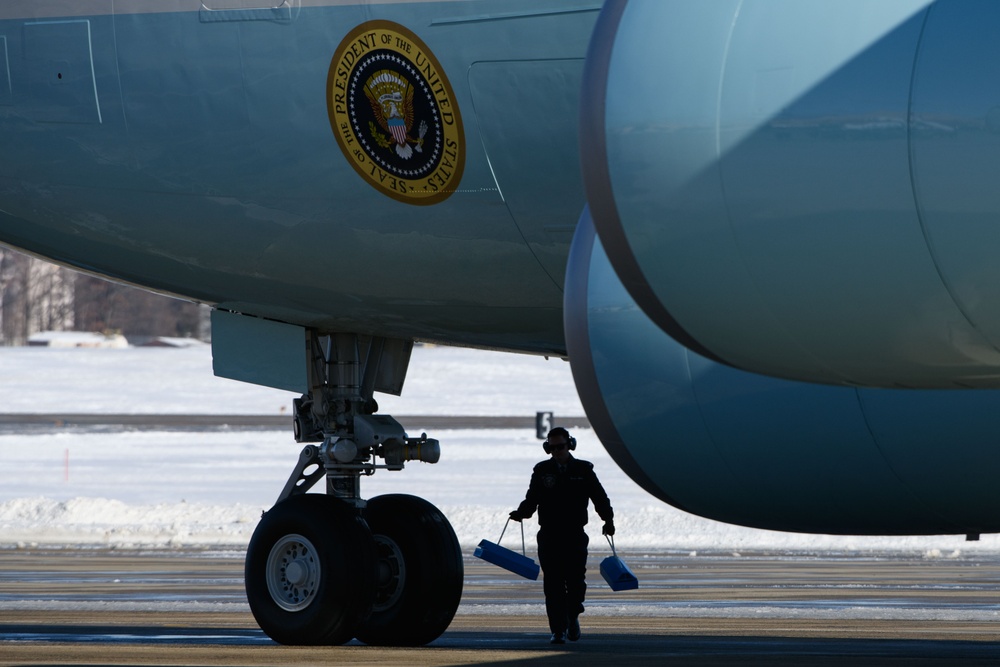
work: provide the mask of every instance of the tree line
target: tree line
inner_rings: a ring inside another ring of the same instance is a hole
[[[109,281],[52,264],[0,246],[0,345],[9,346],[25,345],[33,334],[44,331],[80,331],[121,334],[130,340],[145,337],[188,337],[206,339],[210,336],[205,308],[192,303]]]

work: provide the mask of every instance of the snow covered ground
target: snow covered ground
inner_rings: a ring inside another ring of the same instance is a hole
[[[23,544],[245,547],[262,511],[272,505],[300,452],[290,428],[277,431],[152,431],[92,428],[60,431],[0,432],[0,549]],[[213,377],[208,346],[184,348],[74,349],[0,348],[0,411],[10,413],[116,413],[291,414],[293,394]],[[590,430],[578,430],[578,456],[593,461],[616,509],[616,545],[625,550],[727,551],[906,552],[935,558],[971,552],[1000,552],[1000,539],[992,535],[970,544],[958,536],[900,538],[797,535],[735,527],[684,514],[652,498],[618,470]],[[364,496],[401,492],[423,496],[447,513],[467,551],[483,538],[497,540],[508,512],[522,499],[533,464],[545,457],[533,430],[449,430],[429,433],[442,442],[440,464],[410,463],[403,472],[382,472],[361,481]],[[552,410],[558,418],[583,415],[568,364],[557,359],[429,346],[415,349],[402,398],[378,395],[381,412],[396,415],[533,415],[540,410]],[[605,547],[596,515],[591,524],[592,547]],[[503,544],[518,544],[521,536],[509,530]],[[536,525],[530,520],[525,524],[530,546]],[[403,423],[413,435],[421,426]]]

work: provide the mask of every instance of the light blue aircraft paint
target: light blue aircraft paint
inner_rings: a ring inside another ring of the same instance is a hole
[[[675,342],[643,313],[616,276],[585,212],[574,242],[568,275],[574,278],[567,293],[567,339],[579,393],[599,437],[620,466],[651,493],[681,509],[718,520],[757,527],[801,532],[896,534],[975,533],[994,531],[1000,501],[990,489],[1000,462],[1000,450],[995,448],[999,391],[861,389],[796,382],[746,372],[703,358]]]
[[[897,387],[996,386],[1000,347],[996,238],[987,231],[997,213],[995,144],[997,44],[989,30],[1000,21],[996,3],[901,0],[883,2],[763,1],[697,3],[669,0],[609,2],[598,28],[608,36],[594,46],[585,96],[601,102],[582,106],[584,135],[592,139],[581,144],[595,222],[613,263],[642,307],[686,344],[735,367],[796,379],[851,385]]]
[[[576,152],[579,85],[587,43],[601,3],[551,1],[358,3],[330,2],[290,3],[280,12],[205,10],[199,1],[156,0],[142,3],[90,3],[104,12],[84,15],[81,4],[18,2],[0,9],[0,37],[6,45],[10,75],[9,104],[0,105],[0,135],[4,157],[0,167],[0,234],[7,243],[79,268],[237,311],[315,327],[555,354],[563,353],[560,317],[565,256],[584,200]],[[460,139],[465,168],[449,197],[433,205],[405,204],[364,182],[338,145],[328,107],[328,77],[337,47],[356,26],[379,20],[391,20],[418,38],[440,64],[465,127]]]
[[[461,595],[462,557],[447,519],[425,501],[404,494],[362,499],[362,477],[441,455],[436,439],[410,437],[393,417],[376,412],[375,392],[401,392],[414,340],[570,357],[578,389],[597,433],[623,469],[656,497],[703,516],[757,527],[808,532],[973,534],[1000,530],[995,489],[1000,372],[998,147],[997,4],[983,0],[575,0],[444,0],[436,1],[260,0],[8,0],[0,5],[0,241],[53,261],[216,307],[215,368],[223,376],[303,391],[294,413],[295,438],[305,446],[275,507],[263,517],[248,550],[246,584],[252,612],[269,637],[288,644],[425,644],[447,629]],[[304,493],[323,477],[327,494]]]

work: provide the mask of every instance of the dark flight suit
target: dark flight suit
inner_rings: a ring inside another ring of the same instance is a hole
[[[540,530],[537,537],[540,566],[544,574],[543,586],[550,629],[555,635],[567,630],[567,617],[582,614],[586,588],[585,578],[588,538],[583,526],[588,522],[588,500],[593,501],[595,509],[604,522],[613,521],[613,510],[607,495],[594,472],[592,463],[570,457],[563,471],[554,459],[539,462],[534,468],[525,500],[519,506],[516,512],[526,518],[530,517],[537,507]]]

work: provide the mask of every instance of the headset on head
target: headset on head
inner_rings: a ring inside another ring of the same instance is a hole
[[[551,454],[552,448],[549,442],[549,438],[551,438],[555,435],[563,435],[567,440],[567,446],[570,451],[576,450],[576,439],[570,435],[566,429],[562,427],[556,427],[548,432],[546,439],[543,443],[543,448],[546,454]]]

